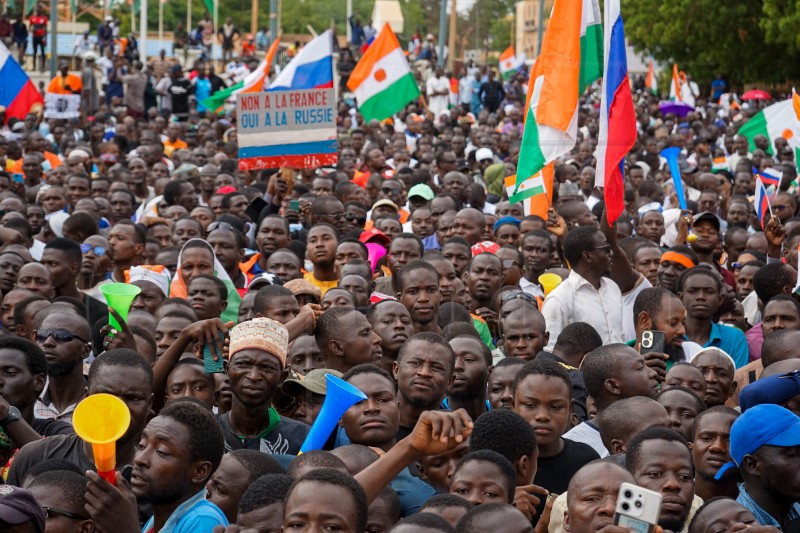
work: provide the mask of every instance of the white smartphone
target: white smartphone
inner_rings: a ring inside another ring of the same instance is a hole
[[[630,483],[622,483],[618,495],[614,518],[614,524],[627,528],[636,533],[653,533],[658,522],[662,500],[661,494]]]

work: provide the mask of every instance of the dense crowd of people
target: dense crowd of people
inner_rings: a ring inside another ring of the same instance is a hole
[[[226,85],[203,60],[186,69],[164,54],[146,67],[109,46],[103,50],[113,65],[103,82],[76,90],[64,65],[60,88],[83,95],[80,119],[47,119],[33,113],[19,120],[0,115],[0,364],[0,457],[5,465],[0,493],[0,525],[4,531],[158,532],[317,531],[628,533],[614,521],[619,487],[628,482],[660,493],[659,530],[677,533],[800,531],[800,304],[795,293],[800,232],[794,151],[785,139],[746,138],[736,132],[757,109],[724,107],[701,96],[688,117],[661,114],[656,97],[637,86],[638,141],[625,160],[625,213],[609,224],[602,190],[595,188],[599,85],[581,97],[578,143],[555,167],[551,206],[541,217],[508,200],[505,178],[515,174],[520,155],[526,88],[524,73],[497,80],[493,66],[466,64],[457,76],[415,62],[422,96],[391,119],[365,122],[346,91],[337,105],[338,161],[332,168],[239,170],[235,112],[204,109],[202,100]],[[113,484],[96,473],[92,448],[73,432],[73,414],[82,399],[100,392],[117,396],[130,410],[130,427],[116,443],[117,481]],[[322,447],[298,454],[328,395],[328,374],[347,382],[366,396],[347,409]],[[781,172],[771,200],[772,218],[762,227],[752,203],[757,174],[768,169]],[[103,285],[129,283],[140,289],[126,317],[108,304]],[[688,210],[681,210],[663,148],[680,148],[679,168]],[[428,40],[410,45],[415,58],[435,50]],[[222,372],[206,373],[206,365],[221,362]]]

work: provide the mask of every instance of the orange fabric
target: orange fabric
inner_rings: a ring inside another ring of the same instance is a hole
[[[663,253],[661,257],[661,262],[665,261],[669,261],[677,263],[682,265],[688,269],[696,266],[692,260],[685,256],[677,252],[668,251]]]
[[[184,140],[178,139],[173,143],[168,140],[163,142],[164,149],[164,153],[166,157],[170,157],[172,153],[176,150],[181,149],[187,149],[188,145]]]
[[[354,174],[352,181],[363,189],[366,189],[367,183],[370,176],[369,172],[361,172],[355,169]]]
[[[64,76],[59,75],[52,79],[47,89],[47,92],[58,94],[73,94],[80,93],[82,89],[82,82],[80,77],[68,73],[65,80]]]
[[[252,280],[255,275],[250,273],[250,271],[255,264],[257,263],[261,256],[261,253],[256,253],[248,260],[239,264],[240,270],[247,276],[248,282]]]
[[[44,155],[45,159],[50,163],[51,168],[55,168],[62,165],[62,163],[58,156],[45,150]],[[23,159],[24,158],[20,158],[12,163],[10,166],[8,164],[7,167],[8,171],[12,173],[23,173],[22,167]]]

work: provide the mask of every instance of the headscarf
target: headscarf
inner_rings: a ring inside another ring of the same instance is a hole
[[[484,172],[484,179],[487,185],[487,189],[490,194],[494,194],[499,196],[503,196],[504,186],[504,181],[506,169],[505,164],[501,163],[488,165]]]
[[[228,289],[227,300],[228,304],[227,307],[220,317],[223,322],[238,321],[238,314],[241,298],[228,274],[216,257],[211,247],[205,240],[198,238],[193,238],[186,242],[181,249],[178,259],[176,274],[170,286],[169,296],[187,299],[188,293],[188,288],[181,274],[181,266],[184,252],[190,243],[198,242],[203,244],[205,248],[209,250],[214,262],[214,270],[213,275],[222,281]]]

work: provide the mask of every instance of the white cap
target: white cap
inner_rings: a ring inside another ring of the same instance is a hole
[[[494,159],[494,155],[490,148],[479,148],[476,152],[476,162],[480,162],[487,159]]]

